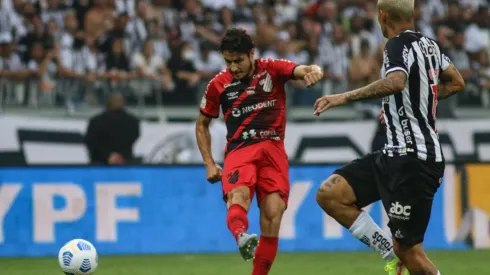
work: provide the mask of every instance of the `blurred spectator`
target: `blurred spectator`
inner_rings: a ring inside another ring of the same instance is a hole
[[[332,40],[324,45],[324,48],[320,48],[319,56],[321,65],[325,67],[327,71],[326,77],[329,81],[331,85],[327,92],[334,94],[344,92],[347,90],[347,79],[349,64],[349,55],[350,47],[347,41],[343,26],[339,24],[334,24],[332,31]]]
[[[488,6],[480,6],[480,7],[474,17],[474,21],[469,24],[466,30],[465,35],[465,50],[472,54],[474,59],[476,59],[478,54],[481,50],[485,50],[489,51],[490,47],[490,29],[489,10]]]
[[[462,76],[465,81],[471,80],[472,74],[471,63],[468,54],[464,49],[465,41],[465,35],[463,31],[458,28],[453,35],[452,40],[451,46],[452,45],[448,51],[448,53],[453,63],[458,69]]]
[[[29,72],[25,67],[24,63],[19,55],[15,51],[15,44],[11,35],[9,34],[0,35],[0,77],[4,78],[8,78],[12,81],[7,88],[6,103],[23,104],[25,97],[25,91],[22,86],[22,82],[28,76]],[[4,96],[0,94],[2,97]]]
[[[148,29],[149,35],[148,33],[148,38],[152,41],[155,54],[161,57],[165,63],[169,60],[171,56],[171,52],[164,32],[162,28],[158,25],[158,21],[156,19],[152,19],[147,22]]]
[[[32,78],[31,84],[40,87],[36,90],[34,86],[29,88],[28,103],[31,106],[38,106],[39,100],[46,101],[51,99],[54,92],[55,86],[56,85],[54,79],[58,73],[63,71],[60,58],[61,53],[59,43],[54,47],[56,48],[46,50],[41,42],[36,42],[31,46],[30,58],[27,64],[27,67]]]
[[[173,48],[172,55],[167,67],[172,68],[172,75],[175,86],[174,92],[166,95],[166,100],[175,103],[196,102],[197,96],[197,88],[201,77],[197,71],[193,61],[197,57],[192,47],[189,43],[183,42],[183,43]]]
[[[140,51],[142,46],[144,42],[147,38],[148,34],[146,26],[147,14],[148,4],[143,0],[138,0],[136,3],[136,16],[131,19],[126,26],[125,33],[127,34],[130,41],[130,52],[132,53]]]
[[[221,55],[218,51],[214,50],[214,46],[209,43],[202,43],[200,46],[200,55],[194,59],[194,66],[203,81],[210,81],[212,77],[213,77],[222,70],[226,68],[224,61]]]
[[[136,73],[139,78],[133,82],[133,87],[142,95],[146,96],[150,95],[153,91],[157,91],[156,96],[160,98],[159,94],[162,88],[168,91],[172,91],[175,85],[172,80],[169,72],[163,61],[162,57],[155,54],[152,41],[147,39],[143,44],[143,48],[141,52],[135,53],[132,58],[133,67],[136,69]]]
[[[371,53],[370,42],[367,40],[362,40],[360,46],[360,53],[358,56],[354,56],[350,64],[349,73],[349,82],[350,86],[349,89],[356,89],[364,86],[376,80],[379,76],[379,67],[374,57]]]
[[[106,110],[102,113],[90,119],[84,140],[88,150],[90,158],[92,164],[107,164],[111,165],[118,164],[129,164],[135,161],[133,153],[133,146],[140,134],[140,120],[126,111],[123,97],[119,94],[113,94],[108,99],[106,105]]]

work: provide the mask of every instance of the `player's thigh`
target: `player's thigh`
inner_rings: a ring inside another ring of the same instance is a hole
[[[230,155],[225,159],[222,180],[223,197],[229,207],[234,204],[240,204],[248,209],[249,206],[254,194],[257,180],[257,167],[253,158],[252,158],[250,153],[242,149],[238,151],[230,153]]]
[[[444,172],[444,164],[430,163],[419,160],[414,156],[405,156],[392,160],[390,163],[393,176],[387,187],[391,192],[382,192],[382,201],[389,218],[388,224],[393,236],[400,244],[410,247],[423,242],[425,233],[430,219],[434,196],[438,189]]]
[[[320,197],[322,192],[329,193],[324,195],[332,200],[338,201],[344,204],[353,204],[361,208],[362,208],[380,199],[380,197],[377,186],[377,181],[375,165],[375,161],[379,157],[378,153],[374,153],[355,160],[334,171],[334,172],[327,180],[322,183],[318,192],[318,199]]]
[[[258,163],[258,172],[256,192],[257,192],[258,205],[262,208],[263,204],[262,203],[266,197],[272,197],[265,201],[268,205],[271,200],[272,205],[276,199],[280,199],[284,203],[279,203],[277,207],[280,210],[284,211],[287,206],[290,191],[289,172],[289,167],[288,158],[283,145],[278,142],[272,141],[264,141],[262,145],[261,159]]]

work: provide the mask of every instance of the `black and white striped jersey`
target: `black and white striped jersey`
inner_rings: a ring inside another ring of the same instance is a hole
[[[406,85],[402,92],[383,98],[383,106],[385,115],[387,140],[385,151],[389,156],[400,155],[415,153],[419,159],[440,162],[444,161],[443,155],[436,128],[437,88],[440,73],[448,68],[451,62],[449,58],[443,54],[435,41],[422,35],[421,33],[413,31],[405,31],[387,42],[384,51],[384,63],[381,70],[381,77],[385,78],[389,74],[396,71],[403,71],[407,76]]]

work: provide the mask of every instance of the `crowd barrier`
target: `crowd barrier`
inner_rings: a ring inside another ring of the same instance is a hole
[[[204,253],[236,252],[236,246],[226,226],[226,211],[220,184],[210,185],[205,179],[205,169],[200,166],[95,167],[46,167],[0,168],[0,256],[53,256],[64,243],[73,238],[83,238],[92,241],[101,254]],[[475,233],[475,227],[487,231],[472,239],[480,239],[479,247],[488,247],[488,215],[481,213],[490,213],[490,203],[487,196],[489,187],[484,184],[488,178],[488,165],[470,165],[464,174],[454,165],[447,165],[444,180],[435,198],[431,220],[426,236],[425,245],[426,249],[467,249],[473,246],[467,238]],[[351,251],[368,249],[365,245],[351,236],[348,231],[323,213],[316,203],[315,194],[320,184],[338,166],[322,165],[292,165],[290,170],[291,190],[289,206],[285,214],[280,234],[280,251]],[[365,208],[386,231],[387,217],[379,202]],[[255,199],[249,215],[251,232],[259,232],[258,211]],[[465,208],[474,209],[473,214],[467,216]],[[469,231],[464,225],[466,220],[471,220]],[[461,184],[462,173],[469,186]],[[469,217],[479,214],[477,221]],[[486,220],[479,223],[484,215]]]

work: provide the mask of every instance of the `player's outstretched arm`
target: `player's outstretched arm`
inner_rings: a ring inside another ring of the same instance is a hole
[[[446,70],[442,72],[440,78],[440,82],[437,87],[437,97],[439,100],[447,98],[453,95],[464,91],[465,87],[465,83],[463,78],[457,69],[452,63]]]
[[[323,70],[317,65],[298,65],[294,70],[293,75],[294,79],[300,80],[304,80],[306,83],[306,87],[310,87],[314,85],[323,79]]]
[[[388,74],[386,78],[378,80],[366,86],[346,93],[323,96],[316,101],[314,107],[314,114],[317,115],[329,109],[346,104],[350,102],[358,101],[368,99],[374,99],[389,96],[400,92],[406,87],[407,76],[405,72],[401,71],[395,71]]]
[[[206,167],[206,177],[209,182],[214,183],[220,181],[222,172],[220,167],[216,164],[213,158],[211,151],[211,136],[209,128],[212,118],[206,116],[200,113],[198,119],[196,123],[196,135],[197,143],[203,159],[204,163]]]

